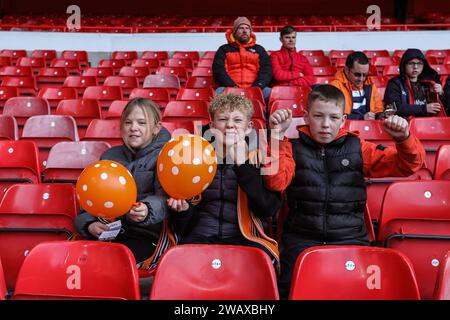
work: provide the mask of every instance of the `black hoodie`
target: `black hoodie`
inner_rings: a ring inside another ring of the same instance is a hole
[[[423,82],[426,81],[432,80],[437,83],[441,83],[438,73],[433,69],[432,69],[423,53],[418,49],[407,49],[403,55],[400,62],[400,75],[389,80],[385,91],[384,100],[385,104],[395,103],[397,108],[397,114],[404,117],[413,116],[427,116],[426,104],[412,104],[409,97],[414,95],[410,91],[409,80],[405,72],[406,64],[413,59],[420,59],[424,64],[422,72],[418,78],[418,82],[423,84],[427,91],[429,86]]]

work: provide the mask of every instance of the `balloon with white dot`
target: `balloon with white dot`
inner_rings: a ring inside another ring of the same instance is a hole
[[[175,137],[165,144],[158,157],[157,165],[158,169],[157,174],[162,187],[169,196],[175,199],[189,199],[198,195],[207,188],[214,178],[216,172],[217,162],[215,151],[211,144],[205,139],[197,135],[189,134],[183,134]]]
[[[109,160],[102,160],[94,163],[85,168],[79,177],[76,186],[76,193],[81,207],[94,216],[111,221],[127,213],[137,201],[137,188],[135,180],[129,171],[120,163]]]

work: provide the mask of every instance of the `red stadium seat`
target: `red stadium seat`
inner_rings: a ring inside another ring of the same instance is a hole
[[[321,56],[325,56],[325,52],[322,50],[301,50],[301,53],[306,56],[308,57],[309,55],[310,57],[312,56],[316,57]]]
[[[88,68],[83,71],[82,75],[85,76],[94,76],[96,77],[99,84],[103,84],[103,83],[107,77],[112,76],[114,75],[114,71],[113,68],[102,67],[99,67],[95,68]]]
[[[16,288],[12,300],[44,299],[51,300],[104,299],[113,300],[140,300],[139,279],[136,262],[132,253],[125,245],[114,243],[95,241],[57,241],[40,244],[33,248],[25,260],[18,276]],[[104,267],[107,262],[108,268]],[[72,281],[68,280],[73,277]]]
[[[53,59],[50,64],[50,67],[61,68],[66,68],[67,71],[69,75],[80,75],[81,71],[80,63],[78,60],[74,59],[73,60],[67,59]]]
[[[142,59],[137,59],[133,60],[131,66],[138,67],[146,67],[150,69],[151,73],[154,73],[156,70],[160,65],[160,61],[157,59],[144,59],[140,58]]]
[[[180,88],[180,81],[178,77],[173,75],[157,74],[153,75],[148,75],[145,79],[143,84],[143,88],[165,88],[169,89],[169,92],[171,96],[176,96],[178,91]]]
[[[262,90],[258,87],[240,88],[230,87],[226,87],[222,93],[227,94],[232,93],[237,95],[241,95],[247,98],[248,99],[254,99],[259,101],[264,105],[266,104],[265,103]]]
[[[315,77],[316,81],[316,84],[329,84],[333,79],[334,81],[334,76],[317,76],[319,77]]]
[[[203,59],[203,58],[198,62],[197,67],[213,68],[212,67],[213,63],[213,59]]]
[[[385,247],[393,248],[404,253],[412,261],[418,282],[422,299],[432,299],[438,268],[444,256],[450,249],[450,218],[448,212],[448,206],[443,204],[450,202],[450,181],[438,180],[430,181],[418,181],[398,182],[391,185],[386,191],[383,203],[378,236],[378,240],[383,242]]]
[[[76,121],[79,137],[80,138],[84,137],[85,132],[90,122],[94,119],[101,119],[101,109],[99,104],[97,100],[91,99],[69,99],[60,101],[56,109],[55,114],[58,115],[72,116]]]
[[[70,60],[75,60],[79,62],[81,68],[84,69],[88,67],[89,67],[89,63],[88,54],[86,51],[66,50],[64,51],[63,51],[61,55],[61,59]]]
[[[11,66],[12,66],[12,61],[10,57],[1,57],[0,55],[0,67]]]
[[[392,66],[385,66],[383,70],[383,76],[385,76],[391,78],[400,74],[399,67],[394,65],[395,66],[390,65]]]
[[[401,58],[406,50],[394,50],[393,54],[391,55],[399,58]]]
[[[77,141],[75,142],[59,142],[52,147],[49,154],[46,168],[43,172],[43,182],[48,183],[76,183],[79,176],[84,168],[96,161],[98,161],[103,153],[111,147],[108,143],[97,141]]]
[[[169,89],[163,88],[136,88],[132,90],[132,91],[129,98],[130,100],[136,98],[136,97],[149,99],[155,102],[160,108],[160,109],[164,109],[169,101],[170,100]]]
[[[116,100],[112,102],[103,118],[106,119],[114,119],[118,120],[120,119],[124,109],[129,102],[129,100]]]
[[[191,73],[193,71],[194,65],[193,61],[191,59],[187,58],[170,58],[165,61],[165,67],[184,67],[188,73]]]
[[[382,121],[380,120],[347,120],[346,123],[348,130],[353,132],[356,131],[360,134],[358,135],[365,140],[372,142],[376,144],[382,144],[386,146],[394,146],[395,142],[390,135],[386,133],[383,128]]]
[[[410,129],[411,133],[418,137],[424,146],[426,153],[426,166],[432,172],[434,172],[434,168],[437,151],[440,145],[446,144],[450,144],[450,118],[438,117],[431,117],[427,118],[413,118],[410,122]]]
[[[204,59],[214,59],[216,52],[217,51],[205,51],[202,57]]]
[[[68,76],[65,80],[63,86],[63,87],[70,88],[74,88],[78,91],[78,96],[82,96],[86,88],[90,86],[98,86],[98,82],[96,77],[94,76]]]
[[[13,290],[19,270],[25,258],[33,247],[42,242],[54,240],[67,240],[75,231],[73,221],[77,213],[77,205],[74,188],[71,184],[18,184],[9,188],[0,204],[0,252],[5,270],[6,281],[8,289]]]
[[[281,109],[291,109],[293,113],[292,114],[293,117],[303,117],[306,110],[307,109],[306,100],[275,100],[271,106],[270,113],[271,114],[275,111]]]
[[[331,64],[330,59],[326,56],[307,56],[306,58],[312,67],[331,66]]]
[[[114,51],[112,54],[112,59],[118,60],[119,59],[124,60],[126,61],[129,66],[133,60],[138,58],[138,55],[136,51]]]
[[[437,180],[450,180],[450,141],[449,144],[443,145],[440,146],[437,152],[435,168],[434,173],[434,179]]]
[[[11,58],[13,63],[16,63],[17,59],[21,57],[27,57],[27,53],[26,50],[16,50],[4,49],[0,51],[0,57],[9,57]]]
[[[33,76],[33,71],[31,67],[11,66],[7,66],[0,68],[0,76],[4,76],[17,77],[29,77]]]
[[[0,140],[16,140],[19,138],[18,127],[16,120],[13,116],[7,116],[9,115],[0,115]]]
[[[440,75],[448,75],[450,74],[450,70],[447,69],[446,65],[442,64],[443,65],[429,65]]]
[[[117,100],[123,100],[123,95],[121,87],[117,86],[92,86],[86,88],[83,95],[83,99],[97,99],[102,109],[106,110],[108,108],[112,101]]]
[[[390,57],[390,54],[388,50],[363,50],[363,52],[372,62],[373,64],[373,60],[380,57]]]
[[[35,76],[37,84],[37,88],[40,89],[45,87],[49,87],[60,88],[64,82],[68,74],[65,68],[55,68],[47,67],[39,69],[37,75]]]
[[[249,247],[225,245],[180,245],[169,249],[162,257],[159,263],[151,290],[150,299],[155,300],[279,300],[275,272],[269,257],[260,249]],[[236,270],[251,270],[251,272],[236,272]],[[188,258],[189,264],[183,263]]]
[[[198,61],[200,57],[198,52],[196,51],[175,51],[173,54],[172,58],[190,59],[193,61]]]
[[[46,67],[46,60],[43,58],[23,57],[17,59],[16,65],[22,67],[31,67],[34,73],[37,73],[38,69]]]
[[[123,142],[120,130],[120,120],[116,119],[106,120],[94,119],[87,128],[86,133],[82,141],[102,141],[106,142],[112,146],[122,145]]]
[[[291,286],[289,300],[296,300],[416,300],[420,299],[417,283],[412,265],[404,255],[392,249],[360,246],[323,246],[308,248],[300,254],[295,265]]]
[[[168,52],[166,51],[144,51],[141,58],[144,59],[152,59],[165,60],[169,58]]]
[[[26,140],[35,142],[39,150],[39,157],[41,165],[41,172],[45,167],[48,154],[52,146],[58,142],[65,141],[79,141],[76,123],[73,117],[69,116],[53,115],[39,115],[37,116],[32,116],[26,121],[24,126],[21,140]]]
[[[176,99],[180,101],[199,100],[201,100],[209,102],[212,98],[214,95],[214,90],[211,88],[199,89],[195,89],[181,88],[178,92],[177,97]]]
[[[78,91],[74,88],[68,88],[64,87],[66,88],[42,88],[39,92],[38,96],[43,98],[47,100],[50,106],[50,108],[56,109],[56,108],[58,104],[61,100],[72,99],[76,99],[78,95]]]
[[[331,50],[328,55],[330,59],[332,62],[335,61],[340,58],[347,58],[348,55],[354,52],[353,50]]]
[[[120,69],[119,74],[121,76],[136,77],[141,85],[144,81],[145,77],[149,75],[153,71],[150,67],[144,66],[125,66]]]
[[[193,69],[192,76],[203,77],[212,77],[213,75],[212,67],[197,67]]]
[[[277,100],[307,100],[307,98],[310,92],[312,88],[308,87],[280,86],[276,86],[272,88],[269,101],[269,106],[271,106],[274,101]]]
[[[332,66],[321,66],[319,67],[312,67],[314,77],[315,76],[331,76],[335,74],[336,72],[336,68]]]
[[[50,115],[50,107],[46,99],[39,97],[15,97],[9,99],[5,104],[3,114],[15,117],[19,130],[19,134],[21,137],[23,127],[27,119],[32,116],[37,115]]]
[[[99,61],[98,66],[98,67],[105,68],[112,68],[114,72],[115,75],[119,75],[118,74],[121,68],[127,65],[126,60],[122,59],[103,59]]]
[[[399,59],[396,57],[385,56],[381,57],[382,56],[378,57],[375,57],[372,61],[372,66],[373,64],[376,68],[379,75],[382,75],[383,73],[384,68],[387,66],[398,66],[399,64]]]
[[[168,130],[171,134],[173,138],[179,135],[188,133],[193,134],[198,134],[196,127],[193,121],[189,121],[179,120],[181,121],[162,122],[162,126]]]
[[[204,88],[216,88],[217,86],[214,81],[212,77],[211,77],[210,77],[190,76],[187,80],[186,84],[186,88],[195,88],[199,89]]]
[[[161,66],[156,70],[156,74],[171,75],[177,76],[183,84],[187,81],[188,75],[186,68],[182,67],[171,67]]]
[[[19,94],[18,89],[15,87],[6,87],[0,86],[0,111],[2,110],[7,100],[13,97],[17,97]]]
[[[427,50],[426,54],[425,55],[428,61],[431,57],[438,59],[437,60],[438,63],[442,63],[446,57],[450,55],[450,50]]]
[[[2,86],[8,86],[15,87],[18,89],[19,95],[24,96],[36,96],[37,87],[35,78],[33,76],[29,77],[9,77],[7,76],[2,78]]]
[[[123,96],[128,97],[133,89],[139,87],[139,82],[137,77],[131,76],[110,76],[105,79],[103,86],[117,86],[122,88]]]
[[[56,50],[41,50],[37,49],[39,50],[33,50],[30,56],[30,57],[43,58],[45,59],[47,66],[49,66],[52,60],[57,58],[57,54]]]
[[[40,183],[41,179],[41,172],[39,164],[38,148],[33,142],[27,141],[14,141],[0,140],[0,154],[2,155],[0,158],[0,200],[7,188],[16,183]]]
[[[439,269],[435,288],[433,298],[436,300],[450,300],[450,250],[444,257],[439,267]]]
[[[164,110],[163,117],[163,121],[182,120],[189,120],[194,121],[196,120],[201,121],[204,125],[209,123],[210,117],[208,111],[208,106],[207,102],[198,100],[196,101],[170,101]]]

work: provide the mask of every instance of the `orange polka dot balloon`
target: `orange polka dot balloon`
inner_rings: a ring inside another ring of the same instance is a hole
[[[137,197],[137,187],[134,179],[130,172],[121,164],[117,162],[109,160],[102,160],[94,163],[85,168],[79,177],[76,186],[77,197],[81,207],[91,214],[111,221],[118,217],[127,213],[136,201]]]
[[[174,138],[165,144],[161,151],[157,161],[157,169],[158,177],[162,187],[168,195],[175,199],[190,199],[202,193],[210,184],[215,176],[217,165],[217,160],[214,148],[207,140],[197,135],[185,134]]]

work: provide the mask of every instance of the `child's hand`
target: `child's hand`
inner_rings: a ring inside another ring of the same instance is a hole
[[[148,209],[146,205],[139,202],[134,205],[126,215],[127,219],[134,222],[140,222],[144,221],[148,214]]]
[[[272,113],[272,114],[269,119],[269,123],[270,129],[272,129],[271,133],[272,137],[277,138],[275,139],[281,140],[284,138],[284,134],[289,127],[291,122],[292,122],[292,110],[290,109],[279,109]]]
[[[167,203],[170,209],[174,211],[180,212],[187,211],[189,208],[189,204],[184,200],[179,200],[171,198],[169,198],[168,200],[167,198]]]
[[[396,115],[392,115],[383,121],[384,130],[397,141],[400,142],[408,138],[409,136],[409,125],[406,119]]]
[[[438,83],[435,83],[431,89],[431,91],[440,95],[440,93],[441,95],[443,91],[442,89],[442,85]]]
[[[101,222],[97,221],[92,223],[88,226],[88,230],[91,235],[97,238],[103,233],[103,232],[108,230],[108,226]]]
[[[440,104],[438,103],[429,103],[426,105],[427,111],[430,114],[436,114],[440,112],[441,108]]]
[[[248,158],[248,146],[245,140],[245,137],[244,137],[240,135],[236,136],[236,142],[232,145],[229,148],[228,153],[231,159],[233,160],[233,164],[238,165],[238,166],[244,164]]]

